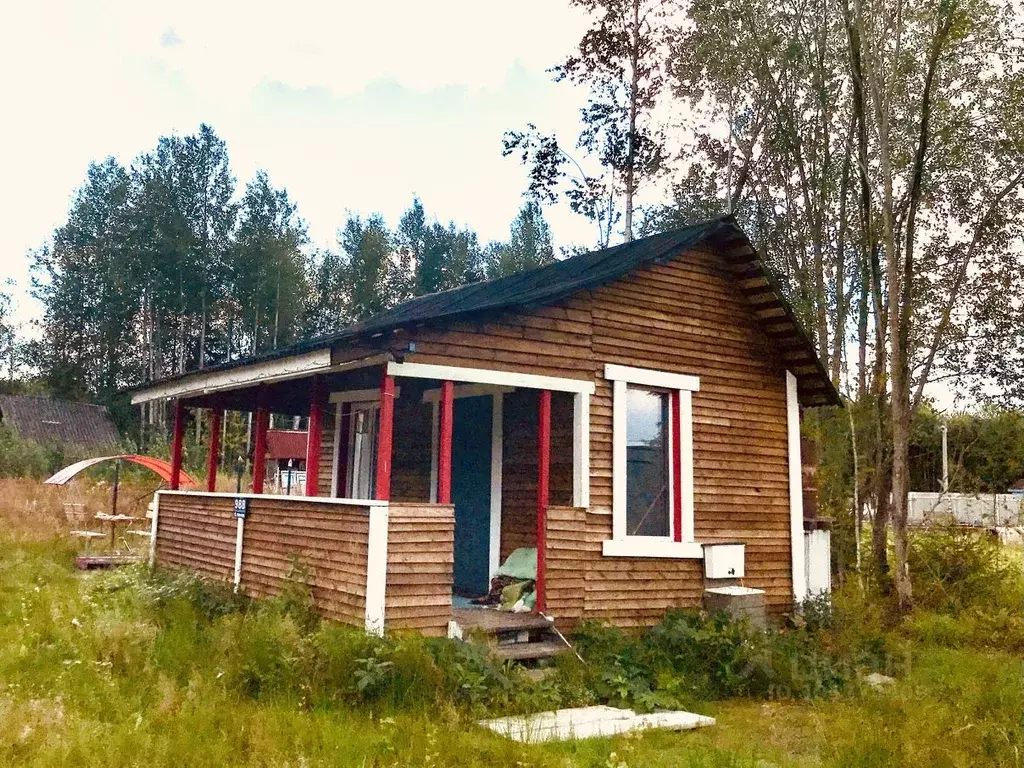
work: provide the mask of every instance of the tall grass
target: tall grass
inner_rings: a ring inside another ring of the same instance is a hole
[[[303,588],[288,590],[277,600],[252,602],[226,588],[179,572],[148,573],[142,566],[95,574],[76,573],[60,507],[26,515],[24,501],[57,504],[53,491],[3,485],[0,494],[0,765],[299,765],[745,766],[1022,765],[1022,661],[998,646],[921,630],[922,616],[958,620],[979,607],[969,600],[922,611],[908,623],[896,623],[878,597],[850,588],[808,615],[807,627],[768,635],[746,626],[679,612],[644,633],[587,626],[575,636],[586,663],[567,655],[547,679],[537,683],[515,668],[495,662],[479,647],[412,635],[381,639],[315,619]],[[719,726],[693,734],[658,733],[561,745],[523,746],[486,733],[474,725],[479,716],[603,702],[643,709],[681,706],[717,716]],[[864,683],[864,674],[874,669],[894,675],[898,681],[878,691]]]

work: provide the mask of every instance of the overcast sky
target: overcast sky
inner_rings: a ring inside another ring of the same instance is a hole
[[[565,135],[574,132],[583,95],[565,84],[554,84],[546,70],[571,51],[584,29],[584,19],[561,2],[528,0],[503,5],[482,0],[395,1],[378,3],[187,0],[159,4],[137,0],[5,3],[0,13],[0,76],[5,114],[0,123],[3,182],[0,187],[0,278],[16,279],[21,319],[28,320],[37,308],[23,293],[28,284],[27,250],[38,247],[63,220],[89,162],[112,155],[126,165],[165,134],[193,132],[205,120],[226,140],[240,189],[261,167],[296,200],[316,245],[331,245],[348,208],[365,214],[380,210],[392,225],[417,193],[431,215],[474,227],[483,240],[504,238],[520,203],[526,175],[516,160],[500,156],[502,132],[532,122]],[[550,216],[557,244],[594,241],[590,226],[567,211],[554,210]]]

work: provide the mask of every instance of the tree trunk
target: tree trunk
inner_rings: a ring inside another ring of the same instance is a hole
[[[205,361],[205,351],[207,324],[208,320],[206,287],[204,286],[201,296],[201,323],[199,347],[198,360],[198,367],[201,371],[204,367]]]
[[[629,124],[626,172],[624,226],[625,240],[629,243],[633,238],[633,200],[635,188],[635,162],[636,144],[635,140],[637,117],[637,96],[639,77],[638,66],[640,39],[640,22],[639,18],[640,0],[633,0],[630,49],[631,82],[628,96],[629,102]]]
[[[875,507],[872,525],[872,552],[877,572],[880,580],[883,584],[887,581],[890,570],[888,555],[888,524],[890,517],[891,474],[886,470],[884,463],[880,464],[876,463],[878,474],[875,491]],[[884,455],[880,458],[884,461]]]
[[[281,283],[281,271],[279,263],[278,267],[275,297],[275,303],[274,326],[273,334],[272,349],[277,349],[279,331],[280,309]]]

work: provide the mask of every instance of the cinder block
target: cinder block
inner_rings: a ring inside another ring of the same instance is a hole
[[[704,593],[704,601],[706,610],[710,613],[721,611],[735,619],[746,618],[753,625],[760,628],[766,628],[765,595],[764,590],[736,586],[707,588]]]

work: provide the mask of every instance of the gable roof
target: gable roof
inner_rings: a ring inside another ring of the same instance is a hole
[[[280,350],[207,368],[205,373],[291,356],[422,324],[450,322],[503,311],[525,311],[559,302],[577,293],[607,285],[639,268],[669,262],[686,250],[705,243],[718,247],[735,277],[740,292],[746,297],[762,328],[780,354],[783,366],[796,375],[800,402],[804,406],[841,405],[841,400],[809,338],[799,323],[785,295],[732,215],[724,215],[689,226],[624,243],[607,249],[585,253],[532,270],[414,298],[334,333]],[[199,373],[193,372],[162,380],[170,381]]]
[[[0,423],[10,426],[21,438],[43,443],[56,443],[87,448],[108,448],[119,444],[119,435],[106,409],[100,406],[37,396],[0,395]]]

